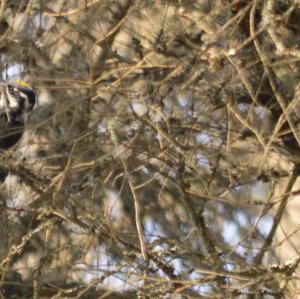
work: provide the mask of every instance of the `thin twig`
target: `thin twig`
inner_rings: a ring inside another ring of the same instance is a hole
[[[274,217],[273,223],[270,231],[260,251],[256,256],[254,260],[256,264],[261,263],[263,257],[265,253],[269,248],[272,242],[284,212],[289,198],[290,198],[290,193],[297,179],[299,174],[298,173],[299,170],[297,166],[295,166],[292,174],[290,178],[283,197]]]
[[[133,179],[131,175],[126,161],[122,156],[122,153],[119,158],[120,158],[125,174],[126,177],[133,197],[135,210],[135,219],[137,231],[143,258],[146,262],[148,260],[148,256],[144,238],[143,231],[141,215],[141,208],[139,199],[136,191],[134,186]],[[117,119],[113,118],[109,121],[108,127],[113,141],[116,149],[120,148],[120,143],[119,145],[118,137],[115,131],[115,124],[116,120]]]

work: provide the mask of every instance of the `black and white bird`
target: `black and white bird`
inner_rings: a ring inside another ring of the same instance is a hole
[[[25,120],[26,114],[32,110],[36,102],[36,95],[34,91],[25,82],[17,81],[13,83],[5,83],[0,82],[0,151],[6,150],[12,148],[20,139],[24,131],[25,125]],[[3,170],[0,169],[0,181],[4,180],[7,174],[5,174]]]

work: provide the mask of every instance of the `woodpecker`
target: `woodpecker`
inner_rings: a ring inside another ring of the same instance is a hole
[[[7,150],[13,147],[21,138],[25,128],[25,118],[26,114],[32,110],[36,102],[36,96],[35,92],[31,89],[27,83],[20,81],[16,81],[13,83],[8,83],[0,82],[0,151]],[[7,175],[6,171],[0,169],[0,180],[3,181]]]

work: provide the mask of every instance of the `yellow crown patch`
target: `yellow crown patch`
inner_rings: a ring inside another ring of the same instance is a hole
[[[31,86],[27,83],[23,81],[19,80],[15,80],[14,83],[15,84],[18,86],[26,88],[31,88]]]

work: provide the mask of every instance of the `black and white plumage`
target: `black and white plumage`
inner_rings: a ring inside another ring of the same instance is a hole
[[[36,100],[36,95],[24,82],[19,82],[14,84],[6,83],[0,83],[0,151],[9,149],[15,145],[20,139],[24,131],[26,113],[30,112],[33,108],[35,104]],[[0,169],[0,181],[3,181],[7,174],[5,171]]]
[[[35,104],[36,98],[35,94],[30,88],[15,84],[10,84],[0,83],[0,149],[6,150],[10,148],[16,144],[22,136],[24,129],[25,117],[26,113],[32,110]]]

